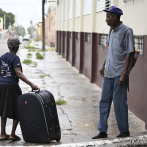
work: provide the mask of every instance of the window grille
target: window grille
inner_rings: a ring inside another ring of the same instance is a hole
[[[79,17],[80,15],[80,0],[76,0],[76,4],[75,13],[75,17]]]
[[[140,51],[141,56],[143,53],[143,36],[139,35],[141,36],[134,36],[134,44],[135,50],[136,50]]]
[[[106,42],[108,35],[109,34],[100,34],[99,39],[99,45],[105,47],[106,47]]]
[[[86,15],[91,14],[92,4],[92,0],[84,0],[84,8],[83,15]]]
[[[123,0],[124,3],[131,1],[135,1],[133,0]]]
[[[91,42],[91,34],[89,33],[85,33],[85,42],[89,42],[87,43]]]
[[[69,38],[72,38],[72,32],[69,33]]]
[[[68,0],[69,2],[69,19],[72,19],[72,0]]]
[[[111,5],[111,0],[97,0],[96,11],[96,12],[100,12],[104,10],[104,9],[108,9]]]
[[[80,37],[80,33],[78,32],[76,32],[76,38],[78,41]]]

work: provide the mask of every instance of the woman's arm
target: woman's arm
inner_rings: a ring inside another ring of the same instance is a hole
[[[20,79],[26,83],[31,86],[32,90],[37,90],[38,88],[38,87],[27,79],[21,71],[21,68],[17,67],[13,69],[15,70],[15,72],[19,79]]]

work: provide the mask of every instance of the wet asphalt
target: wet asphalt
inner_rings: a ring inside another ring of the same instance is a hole
[[[42,60],[36,59],[36,55],[37,50],[34,52],[29,52],[28,49],[25,49],[24,46],[27,42],[23,42],[18,53],[22,63],[24,59],[28,59],[27,53],[31,53],[33,57],[29,58],[35,63],[30,65],[22,64],[23,70],[24,75],[31,81],[37,85],[41,90],[47,90],[51,92],[54,96],[56,100],[61,99],[67,102],[65,105],[57,106],[57,108],[61,129],[62,136],[60,142],[53,141],[48,144],[37,144],[25,143],[22,136],[21,130],[19,124],[17,128],[16,134],[21,137],[21,141],[16,142],[6,141],[1,141],[0,146],[36,146],[40,145],[44,146],[61,145],[69,143],[89,142],[94,141],[99,141],[97,140],[92,140],[92,136],[98,133],[97,128],[99,117],[99,112],[98,108],[99,102],[101,95],[101,89],[97,86],[95,84],[91,84],[88,78],[82,74],[80,74],[76,68],[72,67],[70,63],[65,60],[65,59],[52,49],[48,49],[48,51],[44,52],[39,52],[45,57]],[[143,121],[138,118],[133,114],[129,110],[129,123],[131,136],[134,137],[142,135],[147,135],[147,131],[145,129],[145,125]],[[111,140],[116,139],[116,135],[120,132],[118,130],[114,112],[113,105],[112,105],[110,114],[108,122],[108,137],[104,140]],[[23,93],[27,93],[31,91],[31,87],[20,80],[20,86]],[[7,134],[10,134],[12,125],[12,120],[8,119],[6,128]],[[31,45],[38,47],[41,46],[41,42],[35,42]],[[1,41],[0,44],[0,51],[1,49]],[[39,76],[44,75],[43,78]]]

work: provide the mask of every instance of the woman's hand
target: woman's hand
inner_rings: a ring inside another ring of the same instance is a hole
[[[30,84],[32,85],[30,85],[33,91],[34,90],[38,90],[38,86],[32,83]]]

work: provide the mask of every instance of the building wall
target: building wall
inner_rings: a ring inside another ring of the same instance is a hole
[[[55,18],[56,14],[55,6],[50,6],[49,8],[48,15],[45,20],[45,41],[47,44],[47,45],[51,46],[55,46],[56,34],[55,28],[56,16]]]
[[[76,0],[73,0],[73,12],[72,19],[68,19],[68,15],[66,22],[64,19],[63,28],[59,20],[57,27],[56,28],[57,34],[58,34],[57,39],[58,44],[56,49],[59,54],[65,55],[66,60],[70,62],[72,66],[75,66],[79,71],[79,73],[82,73],[89,78],[91,82],[97,85],[102,88],[103,78],[99,75],[99,71],[106,58],[107,54],[107,49],[104,45],[100,44],[101,36],[109,33],[109,29],[111,29],[107,25],[105,21],[106,17],[106,13],[101,11],[96,13],[96,8],[97,0],[91,0],[91,13],[83,16],[83,5],[84,0],[81,0],[81,8],[79,17],[74,17],[75,4]],[[130,75],[130,90],[128,93],[128,103],[129,109],[146,123],[146,129],[147,127],[147,109],[146,105],[147,99],[146,95],[147,95],[146,89],[147,85],[146,83],[147,67],[143,65],[146,62],[147,56],[146,50],[147,46],[147,30],[146,26],[147,21],[146,12],[147,1],[143,0],[138,0],[127,2],[126,4],[121,0],[111,0],[111,4],[117,6],[123,10],[124,14],[121,19],[124,23],[133,29],[134,34],[140,38],[140,35],[143,36],[143,44],[142,42],[143,50],[143,54],[139,56],[138,60]],[[86,36],[88,32],[90,35],[88,42]],[[60,10],[60,0],[58,6],[57,4],[57,9]],[[141,44],[140,39],[138,39],[138,44]],[[79,38],[77,38],[77,34],[79,31]],[[135,49],[139,49],[136,46]]]
[[[122,1],[118,0],[118,7],[120,7],[123,11],[124,14],[121,19],[122,19],[123,22],[127,25],[133,29],[135,35],[142,35],[147,34],[147,26],[146,28],[147,20],[147,15],[146,11],[147,1],[145,0],[135,0],[134,2],[132,1],[126,3],[126,4]]]

